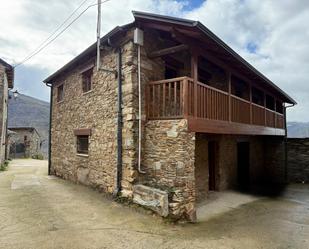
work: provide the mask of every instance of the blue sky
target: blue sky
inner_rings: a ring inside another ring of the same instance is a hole
[[[184,0],[179,2],[185,2],[189,3],[184,7],[184,10],[189,11],[196,8],[200,7],[200,5],[205,1],[201,0],[194,0],[188,1]]]
[[[299,104],[288,113],[288,121],[309,121],[308,111],[309,107],[309,80],[309,34],[307,24],[309,20],[309,1],[305,0],[292,1],[288,0],[277,1],[269,0],[205,0],[112,0],[102,5],[102,35],[117,25],[123,25],[133,20],[131,10],[137,10],[186,18],[200,21],[255,67],[293,97]],[[0,30],[0,57],[12,64],[19,62],[31,51],[32,51],[62,23],[83,0],[76,0],[65,1],[61,0],[53,0],[47,5],[45,1],[29,0],[20,0],[16,1],[3,1],[0,10],[0,23],[5,23]],[[47,77],[76,56],[96,40],[96,8],[90,8],[71,27],[39,54],[16,69],[15,85],[17,90],[25,94],[44,100],[49,101],[49,89],[41,82]],[[95,0],[87,0],[75,16]]]

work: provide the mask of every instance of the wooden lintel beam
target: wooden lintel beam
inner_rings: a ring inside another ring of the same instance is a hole
[[[181,45],[174,46],[172,47],[166,48],[153,52],[149,54],[149,58],[153,58],[160,57],[166,55],[175,53],[180,51],[187,50],[189,48],[188,45],[181,44]]]

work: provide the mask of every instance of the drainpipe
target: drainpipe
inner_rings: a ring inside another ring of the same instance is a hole
[[[118,107],[117,112],[117,156],[116,183],[116,187],[114,195],[117,195],[121,190],[122,169],[122,127],[123,123],[122,118],[122,58],[121,47],[119,47],[118,50],[118,60],[117,67],[118,85],[117,106]]]
[[[296,105],[294,104],[286,106],[284,108],[284,115],[285,131],[284,143],[285,163],[285,177],[284,175],[285,179],[285,183],[288,183],[288,156],[287,139],[287,124],[286,113],[286,109],[292,107]]]
[[[51,175],[51,135],[52,119],[52,114],[53,98],[53,88],[52,84],[46,83],[46,86],[50,87],[50,107],[49,124],[49,137],[48,154],[48,175]]]
[[[142,171],[141,166],[141,152],[142,134],[142,108],[141,104],[142,106],[141,100],[142,102],[141,89],[141,51],[141,47],[138,43],[137,48],[138,46],[138,101],[139,114],[138,121],[139,119],[138,126],[138,172],[143,174],[147,172]]]

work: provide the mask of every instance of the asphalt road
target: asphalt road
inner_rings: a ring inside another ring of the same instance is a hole
[[[12,161],[7,172],[0,172],[0,248],[28,249],[45,248],[69,249],[112,248],[234,248],[309,248],[309,185],[290,185],[280,196],[274,197],[258,196],[230,193],[223,194],[218,201],[214,201],[208,206],[198,208],[203,217],[197,224],[172,224],[135,208],[121,205],[105,197],[101,194],[89,188],[56,178],[47,176],[47,161],[25,159]]]

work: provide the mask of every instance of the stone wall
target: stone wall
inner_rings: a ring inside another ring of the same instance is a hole
[[[288,168],[287,173],[288,181],[291,182],[303,182],[308,183],[309,181],[309,138],[288,138],[287,143]]]
[[[224,190],[237,187],[237,142],[250,142],[250,153],[249,158],[250,162],[250,181],[253,183],[259,182],[263,180],[264,164],[264,137],[260,136],[247,136],[225,135],[218,135],[204,134],[196,133],[195,160],[195,170],[196,192],[197,200],[203,200],[207,195],[209,185],[208,144],[211,141],[216,143],[216,150],[215,189],[218,190]]]
[[[186,120],[163,120],[159,121],[148,121],[145,128],[145,142],[143,162],[145,173],[144,178],[139,180],[146,184],[155,187],[155,186],[163,190],[167,190],[169,193],[169,207],[171,216],[184,217],[190,220],[195,220],[195,186],[194,163],[195,139],[195,134],[187,131],[187,124]]]
[[[103,71],[96,72],[94,64],[92,86],[92,90],[86,93],[82,93],[82,82],[81,71],[96,61],[94,57],[87,62],[74,69],[54,82],[53,93],[53,99],[51,153],[51,172],[66,179],[88,185],[108,193],[113,193],[115,189],[117,148],[116,136],[117,132],[117,79],[114,74]],[[135,77],[136,67],[134,64],[135,54],[135,49],[132,41],[124,41],[122,48],[123,108],[123,162],[122,183],[123,189],[127,195],[132,194],[132,183],[136,175],[134,168],[136,161],[136,144],[134,136],[136,110],[134,103],[136,97],[136,93],[132,83]],[[89,151],[88,155],[79,155],[76,151],[76,139],[73,130],[83,128],[87,128],[91,129],[92,133],[89,139]],[[117,51],[113,50],[102,50],[101,57],[101,65],[105,68],[112,70],[117,70]],[[64,84],[64,98],[62,102],[57,103],[57,88],[60,84]],[[132,37],[132,33],[129,33],[125,38]]]
[[[36,155],[40,154],[40,138],[37,132],[31,128],[30,129],[24,128],[26,129],[17,128],[19,129],[9,128],[12,132],[14,132],[9,135],[8,144],[9,148],[10,146],[9,157],[12,158],[29,158]],[[25,149],[24,153],[16,153],[16,148],[18,145],[22,145]],[[26,141],[25,137],[27,137]]]
[[[196,133],[195,148],[195,176],[196,194],[196,198],[197,202],[203,200],[207,197],[209,188],[209,182],[208,151],[208,140],[207,135],[199,133]]]
[[[6,144],[7,126],[6,128],[7,120],[7,113],[8,93],[8,83],[7,76],[5,72],[5,68],[1,65],[0,66],[0,164],[2,164],[5,160],[6,148]]]
[[[266,182],[283,183],[286,181],[285,176],[285,156],[284,141],[284,137],[268,136],[267,136],[264,141],[264,158],[265,156],[264,163],[264,181]]]

